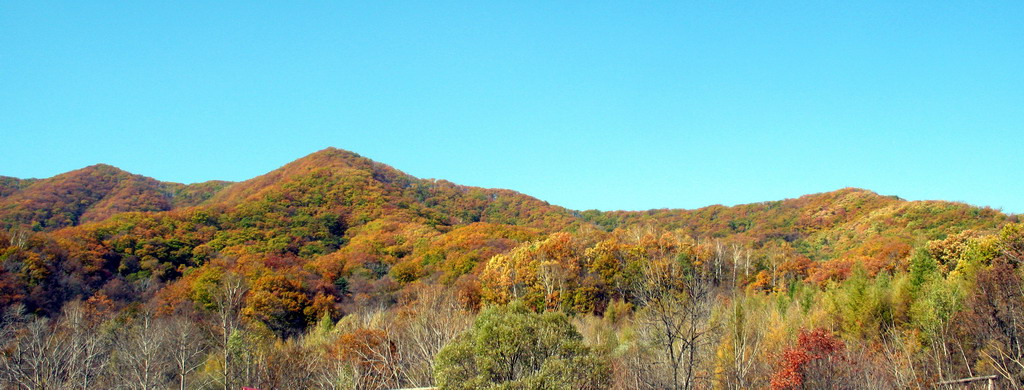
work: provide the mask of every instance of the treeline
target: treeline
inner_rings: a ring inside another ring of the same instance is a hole
[[[0,332],[3,342],[0,358],[0,388],[23,389],[236,389],[243,386],[271,389],[321,388],[328,389],[372,389],[391,388],[407,383],[428,384],[432,382],[432,361],[437,352],[468,325],[472,315],[438,289],[426,288],[409,304],[395,309],[352,313],[337,322],[326,316],[305,332],[289,338],[280,338],[259,321],[246,321],[240,312],[243,301],[248,298],[248,286],[237,274],[227,274],[218,284],[212,310],[187,313],[166,313],[140,304],[114,311],[112,301],[99,298],[69,304],[55,319],[20,314],[18,306],[6,310]]]
[[[696,238],[681,232],[637,225],[608,233],[584,229],[529,240],[491,258],[479,269],[449,282],[416,280],[397,288],[356,286],[342,280],[320,299],[321,311],[300,280],[279,279],[267,269],[221,258],[186,276],[176,300],[118,301],[101,293],[64,305],[59,314],[46,317],[23,313],[21,304],[8,305],[0,330],[3,388],[279,388],[379,389],[436,385],[446,389],[495,388],[563,389],[846,388],[852,389],[929,388],[939,381],[984,375],[998,375],[1001,387],[1018,389],[1024,382],[1024,288],[1020,264],[1024,257],[1024,224],[1009,224],[993,232],[966,231],[927,243],[878,266],[811,261],[783,241],[757,247],[721,240]]]

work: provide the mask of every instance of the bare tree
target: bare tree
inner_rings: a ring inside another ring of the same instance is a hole
[[[66,334],[55,327],[52,320],[44,318],[37,318],[26,323],[24,328],[14,330],[13,339],[9,340],[3,354],[2,365],[2,370],[8,382],[12,384],[17,388],[30,389],[54,389],[67,387],[70,358],[70,351],[62,348],[66,338]]]
[[[404,363],[401,374],[404,381],[413,386],[430,386],[434,384],[433,371],[433,361],[438,352],[471,324],[472,318],[459,302],[453,292],[440,286],[429,286],[420,289],[416,300],[406,308],[404,326],[396,332],[397,338],[396,342],[402,352],[400,355]]]
[[[642,308],[638,314],[638,322],[653,332],[647,332],[663,355],[670,375],[667,388],[689,390],[697,386],[699,369],[705,362],[711,337],[715,328],[710,322],[711,306],[711,283],[705,270],[699,267],[686,269],[675,259],[660,258],[652,260],[644,264],[643,278],[635,288],[636,298]]]
[[[920,389],[922,381],[918,373],[915,361],[914,355],[907,346],[907,338],[897,330],[893,329],[886,332],[882,335],[882,345],[887,367],[891,370],[890,374],[893,379],[893,384],[898,388],[910,389],[915,388]]]
[[[198,332],[198,324],[183,317],[175,317],[164,321],[165,332],[168,339],[167,349],[174,367],[180,390],[189,388],[187,380],[191,373],[201,367],[210,348],[210,341],[203,332]]]
[[[62,316],[56,319],[38,318],[33,319],[24,315],[20,306],[13,307],[4,315],[0,329],[0,382],[19,388],[41,389],[52,388],[95,388],[109,359],[110,343],[106,333],[101,330],[101,319],[86,314],[80,302],[72,302],[66,306]]]
[[[229,390],[233,388],[234,368],[233,355],[230,350],[231,336],[239,331],[239,313],[243,305],[245,296],[248,290],[248,286],[243,276],[230,272],[226,272],[221,279],[213,296],[220,344],[222,355],[223,372],[222,383],[224,390]]]
[[[643,343],[634,341],[626,343],[613,362],[613,379],[612,388],[618,390],[651,390],[665,388],[658,374],[659,359],[656,351]]]
[[[16,361],[17,357],[17,348],[20,340],[19,339],[24,333],[24,329],[27,318],[24,313],[24,305],[17,304],[6,309],[0,317],[0,383],[1,387],[15,384],[20,372],[17,368],[20,362]]]
[[[752,321],[750,312],[746,300],[735,295],[731,312],[727,320],[728,330],[728,336],[731,342],[730,359],[729,365],[726,369],[726,384],[728,388],[739,389],[753,388],[752,377],[756,374],[755,370],[760,352],[763,335],[761,327]]]
[[[87,314],[80,302],[74,301],[65,306],[59,326],[67,333],[67,339],[63,347],[68,351],[70,362],[68,375],[71,383],[76,387],[83,389],[93,388],[107,366],[111,349],[111,340],[101,327],[103,318],[98,318],[94,315]]]
[[[355,348],[351,350],[356,359],[356,384],[358,389],[380,389],[391,388],[399,386],[401,380],[398,368],[400,359],[394,344],[389,339],[382,342],[368,343],[364,344],[364,348]]]
[[[173,363],[168,352],[169,341],[165,327],[159,326],[157,321],[150,312],[143,312],[117,334],[114,340],[115,349],[113,358],[115,367],[113,372],[123,387],[135,390],[147,390],[165,388],[168,384],[168,378],[173,370]]]

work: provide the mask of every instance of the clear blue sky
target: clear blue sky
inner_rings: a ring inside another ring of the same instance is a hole
[[[349,149],[417,176],[445,179],[467,185],[509,188],[573,209],[685,208],[773,200],[853,186],[911,199],[946,199],[1024,212],[1024,2],[849,1],[718,2],[334,2],[188,2],[0,1],[0,176],[45,177],[100,162],[166,181],[246,180],[327,146]]]

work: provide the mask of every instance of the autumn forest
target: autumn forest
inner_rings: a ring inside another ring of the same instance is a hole
[[[383,389],[433,387],[447,389],[922,389],[966,378],[989,378],[960,386],[1024,387],[1024,225],[1018,216],[956,202],[912,201],[854,188],[746,205],[640,211],[573,211],[509,190],[468,187],[442,180],[421,179],[347,151],[329,148],[243,182],[167,183],[100,164],[44,179],[0,178],[0,389]]]

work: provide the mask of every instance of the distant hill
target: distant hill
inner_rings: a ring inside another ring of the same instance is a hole
[[[692,210],[677,210],[667,209],[632,212],[623,211],[601,212],[591,210],[580,213],[581,217],[608,230],[639,223],[648,223],[668,229],[680,229],[693,236],[713,238],[731,238],[754,243],[761,243],[778,240],[791,243],[813,258],[827,259],[855,249],[880,237],[894,237],[914,246],[928,240],[940,239],[951,233],[970,229],[991,230],[1006,222],[1010,217],[994,209],[977,207],[957,202],[933,201],[907,201],[894,196],[883,196],[868,190],[853,188],[845,188],[836,191],[802,196],[798,198],[741,205],[730,207],[718,205]]]
[[[117,213],[135,211],[167,211],[175,208],[191,206],[201,203],[225,186],[227,182],[211,182],[189,185],[162,182],[146,177],[129,173],[109,165],[99,164],[40,180],[23,180],[5,177],[0,179],[0,222],[6,228],[26,226],[36,230],[52,230],[105,219]]]

